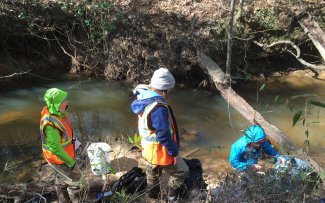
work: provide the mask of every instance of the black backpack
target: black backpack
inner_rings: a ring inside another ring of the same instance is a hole
[[[133,167],[132,169],[122,176],[120,178],[114,185],[113,183],[112,191],[115,192],[120,192],[124,189],[125,192],[129,194],[140,193],[144,192],[147,186],[146,174],[143,172],[141,168],[137,167]]]

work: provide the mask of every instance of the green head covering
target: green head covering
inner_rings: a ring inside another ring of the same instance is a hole
[[[68,93],[64,91],[57,88],[53,88],[49,89],[45,92],[44,99],[48,107],[48,109],[51,114],[55,114],[61,116],[63,115],[63,113],[58,111],[60,110],[59,109],[60,105],[64,102],[67,97]]]

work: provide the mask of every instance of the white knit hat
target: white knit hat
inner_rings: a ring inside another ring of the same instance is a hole
[[[168,90],[172,89],[175,85],[175,80],[173,76],[168,70],[169,69],[163,68],[159,68],[159,69],[155,71],[151,79],[151,81],[150,86],[158,90]]]

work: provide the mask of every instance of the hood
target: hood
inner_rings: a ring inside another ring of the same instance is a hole
[[[44,99],[48,107],[48,109],[51,114],[55,114],[61,116],[65,113],[59,112],[59,108],[60,106],[65,100],[66,99],[68,94],[64,91],[57,88],[52,88],[50,89],[49,89],[45,92]]]
[[[136,97],[136,99],[132,102],[131,107],[132,111],[136,114],[141,114],[145,108],[145,107],[154,102],[157,102],[166,104],[166,102],[165,98],[156,92],[151,90],[147,85],[138,85],[133,91],[133,92]]]
[[[266,138],[266,136],[263,129],[258,125],[253,125],[246,130],[244,135],[237,140],[232,146],[236,148],[239,148],[247,146],[249,143],[254,142],[258,142]]]
[[[258,125],[254,125],[250,127],[245,131],[245,136],[248,141],[251,142],[258,142],[266,138],[266,136],[263,129]]]

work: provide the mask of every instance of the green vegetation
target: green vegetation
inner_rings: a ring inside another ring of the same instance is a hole
[[[109,200],[111,200],[113,202],[117,202],[126,203],[130,202],[130,201],[132,198],[132,196],[126,193],[127,192],[123,189],[122,188],[121,192],[115,192],[113,198]]]
[[[304,128],[304,134],[306,137],[306,139],[304,143],[304,148],[307,153],[308,153],[310,145],[309,136],[309,129],[311,125],[314,125],[319,123],[319,121],[311,118],[312,112],[312,108],[316,106],[317,107],[321,108],[325,108],[325,103],[317,101],[312,100],[309,98],[307,98],[305,102],[305,106],[304,110],[300,110],[294,113],[293,118],[293,125],[291,126],[295,126],[299,121],[301,121]],[[316,119],[320,118],[317,115]]]
[[[140,149],[143,149],[141,145],[141,136],[137,134],[136,133],[133,137],[133,138],[129,136],[128,135],[128,139],[129,143],[133,144],[135,146]]]
[[[82,1],[60,0],[61,7],[65,12],[74,16],[82,22],[83,22],[87,29],[89,33],[90,38],[93,40],[98,41],[102,40],[112,33],[117,31],[119,26],[124,26],[128,25],[127,18],[125,12],[116,10],[113,4],[105,0],[96,1],[96,2],[89,3],[89,1]]]
[[[276,18],[276,13],[274,9],[275,8],[263,8],[256,11],[256,15],[258,18],[262,27],[264,27],[264,29],[273,29],[275,28]]]
[[[111,34],[115,32],[120,28],[128,25],[128,21],[125,12],[115,8],[113,4],[107,1],[103,0],[92,2],[84,0],[80,1],[72,0],[59,0],[53,5],[53,11],[51,11],[49,5],[42,4],[42,1],[36,0],[31,1],[19,0],[15,2],[16,7],[14,11],[17,18],[27,24],[27,28],[31,33],[37,34],[40,32],[45,32],[58,31],[64,29],[68,29],[67,25],[73,22],[74,26],[78,26],[85,27],[90,40],[100,41],[107,37]],[[57,16],[61,14],[56,10],[57,6],[61,8],[63,12],[63,16]],[[48,15],[49,11],[54,12],[51,17],[45,19],[43,15]],[[66,25],[60,20],[67,20]],[[35,11],[35,9],[40,9],[39,11]]]

